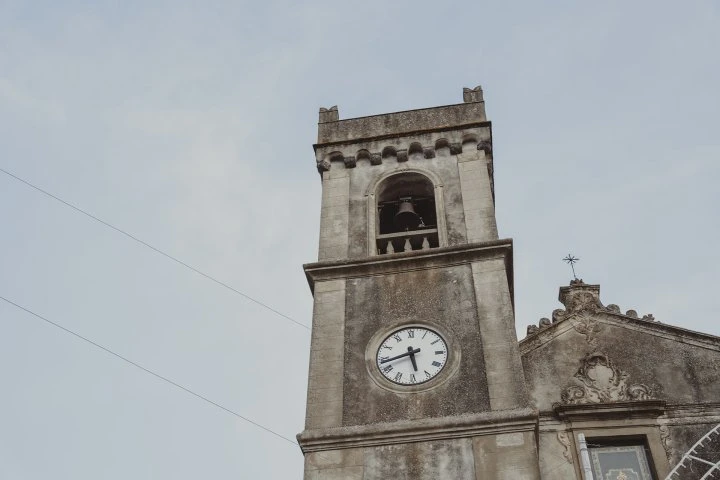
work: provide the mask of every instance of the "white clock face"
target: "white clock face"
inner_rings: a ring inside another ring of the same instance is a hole
[[[383,341],[378,349],[376,358],[377,366],[381,374],[392,382],[403,385],[411,385],[423,383],[437,376],[446,364],[448,353],[447,345],[441,336],[432,330],[422,327],[406,327],[391,334]]]

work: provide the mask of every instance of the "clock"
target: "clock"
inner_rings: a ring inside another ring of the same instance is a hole
[[[439,334],[428,328],[417,326],[413,326],[400,329],[387,336],[378,347],[376,358],[377,368],[384,377],[394,383],[402,385],[414,385],[426,382],[436,377],[442,370],[447,363],[448,353],[447,343]]]

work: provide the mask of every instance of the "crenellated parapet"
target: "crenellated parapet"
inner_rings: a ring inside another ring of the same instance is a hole
[[[319,109],[318,142],[315,146],[317,169],[322,173],[336,166],[340,168],[352,168],[396,163],[456,155],[470,151],[484,151],[491,171],[492,145],[491,125],[486,116],[482,90],[480,86],[463,90],[463,103],[459,104],[341,120],[337,106]]]

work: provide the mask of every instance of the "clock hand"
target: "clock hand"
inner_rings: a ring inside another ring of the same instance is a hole
[[[381,364],[389,362],[406,356],[412,356],[413,362],[414,364],[414,354],[420,352],[420,348],[419,348],[412,350],[408,347],[409,348],[408,352],[403,353],[394,357],[388,358],[380,361]]]
[[[408,352],[414,369],[414,371],[418,371],[417,365],[414,353],[416,353],[415,352],[410,345],[408,348]],[[421,349],[417,349],[418,352]]]

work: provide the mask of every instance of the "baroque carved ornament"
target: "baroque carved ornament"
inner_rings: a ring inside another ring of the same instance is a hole
[[[630,383],[628,373],[621,370],[611,362],[607,355],[600,353],[591,353],[584,358],[581,367],[574,376],[574,383],[566,387],[561,394],[562,403],[570,405],[645,400],[651,399],[651,389],[647,385]]]
[[[552,321],[546,318],[542,318],[538,325],[528,325],[527,330],[527,336],[533,335],[559,322],[570,319],[574,321],[573,328],[579,333],[585,336],[588,343],[592,348],[596,348],[597,342],[595,338],[601,328],[596,318],[598,313],[608,313],[633,318],[639,318],[636,310],[628,310],[624,315],[615,303],[604,306],[600,300],[600,285],[589,285],[584,283],[582,279],[573,279],[569,286],[561,287],[559,299],[564,305],[565,309],[557,309],[552,312]],[[640,319],[654,323],[655,319],[652,314],[646,314]]]

